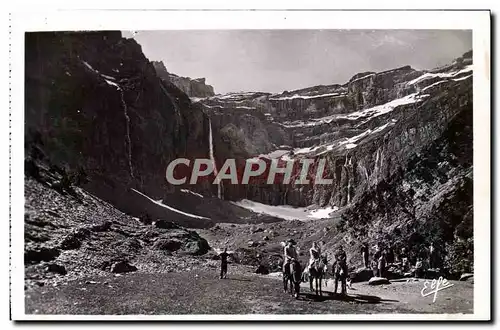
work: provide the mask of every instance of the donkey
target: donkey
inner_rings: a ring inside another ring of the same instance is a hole
[[[335,281],[334,292],[336,295],[338,286],[339,279],[341,283],[341,294],[343,295],[347,294],[347,284],[346,282],[348,275],[347,265],[346,260],[342,259],[338,260],[333,264],[332,269],[334,275]]]
[[[288,290],[288,282],[290,282],[289,293],[294,295],[296,299],[299,297],[300,291],[301,276],[302,274],[300,263],[295,260],[290,263],[288,267],[285,268],[285,272],[283,274],[283,279],[284,291],[287,292]]]
[[[325,277],[327,273],[327,256],[322,256],[313,262],[310,268],[310,274],[309,278],[310,290],[315,292],[318,296],[318,292],[321,297],[322,295],[322,282]],[[313,281],[315,284],[315,290],[313,288]]]

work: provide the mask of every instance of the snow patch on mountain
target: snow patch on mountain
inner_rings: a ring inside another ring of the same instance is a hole
[[[347,114],[348,115],[340,114],[332,115],[314,119],[306,122],[303,121],[287,122],[281,125],[288,128],[306,127],[329,124],[336,120],[343,119],[352,120],[356,120],[364,118],[369,118],[364,123],[373,118],[383,115],[392,111],[399,106],[420,102],[424,98],[428,96],[427,94],[419,95],[419,93],[413,93],[398,99],[395,99],[387,103],[370,108],[365,109]]]
[[[337,97],[346,95],[346,93],[326,93],[328,94],[312,95],[303,95],[295,94],[292,96],[287,96],[275,98],[269,98],[269,100],[276,101],[286,100],[299,99],[312,99],[328,97]]]
[[[153,203],[165,208],[176,213],[181,214],[185,216],[193,218],[200,219],[210,220],[210,218],[205,217],[196,215],[181,211],[170,206],[166,205],[160,200],[156,201],[151,198],[150,197],[135,189],[131,188],[131,190],[141,195],[149,200]]]
[[[473,69],[473,65],[469,65],[458,71],[449,72],[435,73],[429,72],[422,75],[408,82],[407,85],[412,85],[424,80],[434,78],[452,78],[457,76],[463,73],[472,71]]]
[[[200,194],[187,189],[181,189],[181,192],[191,194],[197,196],[201,198],[204,198],[204,196]]]
[[[329,218],[331,213],[337,211],[338,207],[334,206],[334,207],[329,206],[324,208],[311,209],[310,207],[295,207],[288,205],[269,205],[245,199],[235,202],[230,202],[236,205],[260,214],[264,214],[288,220],[298,220],[305,221],[313,219],[322,219]]]

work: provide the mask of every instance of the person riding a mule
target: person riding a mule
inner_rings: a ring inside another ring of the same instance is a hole
[[[321,250],[317,243],[318,242],[313,242],[312,246],[309,251],[310,253],[310,257],[309,264],[307,268],[310,274],[310,272],[312,267],[317,267],[317,262],[319,262],[321,255]]]
[[[346,254],[342,246],[340,246],[335,254],[335,261],[332,268],[334,274],[335,280],[335,284],[334,293],[336,293],[338,285],[339,279],[341,283],[341,293],[346,295],[347,290],[346,286],[346,282],[348,274],[347,264],[347,260]]]
[[[289,239],[286,244],[284,248],[284,256],[283,273],[287,274],[290,273],[290,268],[289,268],[291,263],[294,262],[298,261],[297,252],[295,246],[296,242],[292,239]]]
[[[294,245],[295,245],[295,241],[291,239],[288,240],[284,249],[283,277],[284,292],[288,292],[288,282],[290,282],[290,293],[293,293],[294,297],[298,300],[300,289],[301,273],[302,273],[299,261],[298,260],[298,255]]]
[[[327,271],[327,259],[326,255],[322,256],[320,248],[316,242],[314,242],[310,250],[310,257],[309,264],[307,270],[309,277],[310,291],[316,291],[316,294],[322,295],[322,282],[325,278]],[[316,285],[316,290],[313,289],[313,281]]]

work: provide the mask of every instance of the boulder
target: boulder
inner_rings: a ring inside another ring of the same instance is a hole
[[[389,280],[387,278],[381,277],[371,277],[368,283],[370,285],[375,285],[390,284]]]
[[[179,228],[179,226],[173,222],[165,220],[159,219],[153,223],[154,227],[162,229],[174,229]]]
[[[110,221],[106,221],[100,224],[94,225],[90,228],[91,231],[96,232],[101,232],[108,231],[111,227],[112,223]]]
[[[125,261],[121,261],[114,263],[111,268],[111,272],[114,273],[123,273],[137,271],[137,267],[134,266]]]
[[[425,277],[429,279],[436,279],[443,275],[440,269],[427,269],[425,272]]]
[[[258,246],[258,242],[252,241],[248,241],[248,247],[256,247]]]
[[[264,241],[268,241],[269,239],[269,237],[268,236],[264,236],[263,239]]]
[[[153,221],[152,221],[151,217],[147,214],[141,214],[143,215],[139,216],[139,221],[144,224],[147,225],[151,225]]]
[[[82,241],[90,236],[90,230],[86,228],[78,228],[72,233],[66,236],[61,242],[59,246],[60,249],[65,250],[71,250],[80,248],[82,244]]]
[[[405,277],[403,271],[399,268],[392,266],[391,267],[387,267],[389,268],[385,271],[385,277],[391,280],[393,279],[397,279]]]
[[[204,239],[200,237],[199,236],[197,240],[190,241],[186,243],[183,249],[183,251],[189,254],[194,255],[202,255],[206,253],[211,249],[208,243],[208,242]]]
[[[178,250],[182,247],[183,243],[179,240],[175,239],[164,238],[160,238],[154,243],[153,248],[155,249],[168,251],[173,252]]]
[[[373,273],[373,272],[371,269],[367,268],[361,268],[350,274],[351,281],[354,283],[358,282],[362,282],[369,281],[371,277],[372,279]]]
[[[49,264],[48,263],[46,270],[50,272],[56,273],[62,275],[66,275],[67,273],[67,272],[64,266],[53,263]]]
[[[32,249],[34,250],[29,249],[25,251],[24,258],[25,264],[34,264],[39,263],[42,261],[49,261],[53,260],[59,256],[60,254],[60,250],[55,248],[52,248],[42,247],[38,249]]]
[[[459,281],[467,281],[468,279],[472,279],[474,275],[473,273],[465,273],[461,275]]]
[[[262,265],[259,265],[256,270],[255,273],[265,275],[269,274],[269,270],[266,266]]]
[[[59,246],[60,249],[65,250],[71,250],[80,248],[82,243],[80,239],[73,234],[69,234],[71,235],[66,236],[61,242]]]

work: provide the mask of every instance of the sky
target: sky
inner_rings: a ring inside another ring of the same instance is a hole
[[[382,71],[410,64],[414,69],[430,69],[450,62],[472,48],[472,32],[463,30],[176,30],[178,31],[147,31],[123,32],[124,37],[133,37],[142,47],[143,52],[150,60],[163,61],[168,71],[177,75],[195,78],[206,77],[206,83],[213,86],[216,92],[222,94],[230,92],[249,91],[261,91],[275,93],[319,85],[342,84],[348,81],[356,73],[368,71]]]

